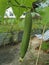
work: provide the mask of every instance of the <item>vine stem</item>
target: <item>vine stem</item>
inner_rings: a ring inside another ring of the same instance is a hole
[[[42,36],[41,45],[40,43],[38,54],[37,58],[36,63],[35,65],[38,65],[39,58],[40,56],[40,52],[43,41],[43,37],[46,26],[46,24],[45,24],[43,29]]]

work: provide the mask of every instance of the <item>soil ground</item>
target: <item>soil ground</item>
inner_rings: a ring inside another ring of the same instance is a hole
[[[20,44],[13,46],[9,46],[1,47],[0,50],[0,65],[35,65],[37,57],[38,50],[30,49],[28,49],[28,52],[27,52],[23,62],[21,63],[17,60],[19,60],[19,56]],[[38,65],[49,65],[49,54],[45,53],[42,51],[41,50],[40,55]]]

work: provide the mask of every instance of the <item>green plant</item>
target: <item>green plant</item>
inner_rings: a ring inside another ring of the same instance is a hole
[[[41,49],[45,51],[47,51],[49,48],[49,42],[43,42]]]

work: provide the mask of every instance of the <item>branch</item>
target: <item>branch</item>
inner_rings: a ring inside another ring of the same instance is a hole
[[[17,0],[14,0],[19,6],[20,4]]]

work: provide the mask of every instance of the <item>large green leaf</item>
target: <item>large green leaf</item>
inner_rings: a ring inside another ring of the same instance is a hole
[[[25,9],[25,11],[28,10],[20,7],[13,6],[11,5],[14,4],[15,5],[17,5],[15,1],[15,0],[11,0],[11,1],[12,4],[11,4],[9,6],[8,0],[0,0],[0,16],[2,16],[3,18],[4,14],[4,13],[6,9],[7,8],[11,6],[13,7],[14,12],[16,16],[20,16]],[[30,6],[31,8],[32,2],[34,2],[37,0],[17,0],[21,5],[22,5]]]
[[[0,16],[3,17],[6,9],[8,7],[8,3],[7,0],[0,0]]]
[[[41,15],[42,21],[45,25],[46,24],[49,22],[49,7],[44,7],[46,8],[39,8],[38,7],[37,12]],[[46,23],[44,23],[44,22],[45,22]]]
[[[18,18],[23,12],[29,10],[21,7],[12,6],[15,14]],[[26,5],[24,6],[31,7],[32,6],[32,2],[35,2],[37,0],[16,0],[22,5]],[[16,4],[14,0],[12,0],[10,1],[14,4]]]

